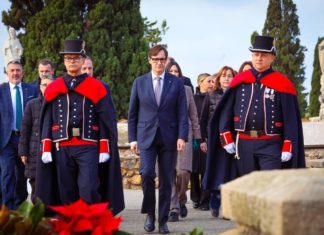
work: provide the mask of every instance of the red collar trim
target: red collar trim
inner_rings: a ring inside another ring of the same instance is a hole
[[[58,95],[63,94],[67,94],[68,92],[68,90],[65,84],[63,77],[59,77],[47,87],[45,91],[44,98],[47,102],[49,102],[56,98]]]
[[[286,77],[280,73],[278,72],[274,72],[267,75],[260,80],[261,83],[266,86],[277,91],[294,95],[298,95],[297,94],[296,90],[292,82]],[[244,72],[237,75],[233,80],[230,85],[231,89],[242,83],[253,83],[256,81],[254,76],[250,69],[249,70]]]
[[[92,101],[95,104],[106,95],[107,95],[107,91],[103,84],[99,81],[92,77],[88,76],[89,77],[86,77],[84,81],[78,85],[74,91],[86,97]],[[63,77],[59,77],[47,87],[45,93],[44,97],[47,102],[51,101],[61,94],[67,94],[68,90],[64,81]]]
[[[75,91],[91,100],[95,105],[99,100],[101,100],[106,94],[107,96],[107,91],[103,84],[95,78],[88,76],[85,80],[76,87]]]

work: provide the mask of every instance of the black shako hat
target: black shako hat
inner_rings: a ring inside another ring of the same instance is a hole
[[[249,49],[250,51],[255,52],[266,52],[271,53],[275,55],[276,53],[276,49],[274,45],[274,38],[269,36],[255,36],[253,44]]]
[[[60,52],[60,54],[80,54],[85,57],[86,55],[85,50],[84,48],[85,44],[83,40],[76,39],[74,40],[65,40],[64,43],[64,51]]]

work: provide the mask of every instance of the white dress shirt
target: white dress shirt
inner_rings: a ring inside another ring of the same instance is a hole
[[[152,75],[153,87],[153,91],[155,91],[155,88],[157,83],[157,79],[154,78],[158,77],[162,78],[160,79],[161,91],[161,95],[162,93],[163,85],[164,81],[165,71],[159,76],[155,75],[152,71],[151,73]]]

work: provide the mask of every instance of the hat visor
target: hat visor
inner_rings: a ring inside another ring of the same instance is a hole
[[[64,52],[59,52],[59,54],[86,54],[83,52],[79,52],[81,51],[76,52],[72,51],[62,51]]]
[[[249,47],[249,50],[252,52],[260,52],[271,53],[275,54],[275,50],[273,46],[270,50],[258,48]]]

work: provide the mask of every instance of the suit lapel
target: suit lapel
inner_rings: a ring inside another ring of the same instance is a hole
[[[153,81],[152,74],[150,73],[148,73],[146,78],[147,80],[148,81],[144,83],[147,84],[147,88],[150,98],[155,105],[157,106],[156,99],[155,100],[155,95],[153,85]]]
[[[166,100],[166,95],[168,94],[172,84],[172,80],[168,73],[165,73],[163,85],[161,97],[160,104],[160,106],[163,105],[165,98]]]
[[[9,83],[6,83],[5,90],[6,97],[9,97],[9,103],[7,103],[9,106],[9,117],[13,118],[13,107],[11,94],[10,89]]]
[[[28,94],[28,88],[25,83],[22,82],[21,84],[23,97],[23,110],[25,109],[28,97],[27,98]]]

